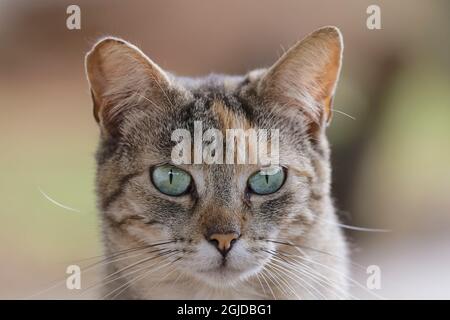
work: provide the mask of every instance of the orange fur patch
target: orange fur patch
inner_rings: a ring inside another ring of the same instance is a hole
[[[223,129],[242,129],[246,130],[252,127],[246,118],[242,116],[239,116],[235,113],[227,108],[221,101],[215,101],[212,107],[212,109],[217,115]]]

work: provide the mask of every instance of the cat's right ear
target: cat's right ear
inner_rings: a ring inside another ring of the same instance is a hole
[[[167,90],[170,86],[170,82],[166,73],[135,46],[121,39],[109,37],[101,40],[95,44],[91,51],[86,56],[86,73],[89,81],[94,108],[94,116],[105,135],[114,136],[119,132],[120,123],[124,115],[131,108],[143,97],[157,106],[162,105]]]

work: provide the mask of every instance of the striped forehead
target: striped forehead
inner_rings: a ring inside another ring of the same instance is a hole
[[[243,99],[233,95],[227,95],[215,93],[209,93],[207,94],[195,95],[195,99],[180,109],[178,113],[178,126],[188,127],[192,130],[195,121],[201,121],[204,130],[211,128],[221,130],[224,134],[226,129],[248,129],[252,127],[254,122],[252,110]]]
[[[221,129],[225,130],[230,129],[242,129],[246,130],[252,127],[250,121],[243,112],[239,112],[231,106],[227,105],[224,101],[220,100],[214,100],[211,105],[211,109],[216,118]]]

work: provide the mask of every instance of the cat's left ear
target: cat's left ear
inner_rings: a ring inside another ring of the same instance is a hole
[[[342,35],[337,27],[324,27],[314,32],[292,47],[270,68],[263,74],[257,88],[261,96],[270,103],[292,110],[298,110],[304,113],[312,123],[320,127],[329,123],[331,118],[333,98],[341,67],[343,48]]]

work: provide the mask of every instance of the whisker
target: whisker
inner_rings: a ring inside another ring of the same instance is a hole
[[[286,242],[279,239],[275,240],[269,239],[261,239],[264,241],[270,242],[282,245],[297,247],[310,250],[330,256],[339,258],[344,259],[344,257],[340,257],[324,251],[317,249],[309,247],[302,245],[294,244],[290,242]]]
[[[285,296],[287,299],[290,295],[289,292],[285,290],[284,286],[278,281],[278,277],[275,276],[275,273],[268,268],[270,266],[266,266],[265,270],[270,278],[273,280],[273,283],[277,282],[276,283],[276,288],[278,288]],[[288,288],[291,290],[292,292],[292,288]]]
[[[169,239],[167,240],[161,240],[161,242],[159,242],[148,244],[141,245],[141,246],[124,249],[113,252],[108,256],[108,254],[104,254],[86,258],[79,260],[73,261],[76,262],[81,262],[95,259],[105,257],[105,259],[108,259],[124,253],[141,249],[149,248],[162,245],[167,244],[173,243],[179,241],[179,239]]]
[[[105,266],[111,263],[123,260],[134,256],[138,256],[147,253],[152,253],[157,252],[168,249],[164,247],[155,249],[148,252],[141,252],[135,255],[128,255],[124,256],[125,254],[132,253],[138,251],[145,250],[159,246],[161,246],[166,244],[168,243],[162,243],[160,244],[156,244],[143,246],[138,248],[128,250],[124,252],[121,252],[117,254],[114,254],[102,260],[89,265],[83,268],[84,272],[88,271],[93,268],[97,266]],[[118,259],[112,260],[110,260],[116,258],[119,257]]]
[[[49,201],[55,205],[62,208],[67,210],[70,211],[74,212],[81,213],[81,211],[77,209],[67,206],[53,199],[48,195],[38,186],[37,188],[40,193]]]
[[[304,260],[318,265],[331,271],[332,272],[341,276],[350,282],[363,290],[368,293],[369,293],[379,299],[384,300],[385,300],[385,298],[371,291],[357,281],[339,271],[336,270],[328,266],[318,262],[311,259],[308,259],[302,256],[294,256],[298,259]],[[302,251],[297,248],[297,250]]]
[[[305,270],[293,269],[288,269],[286,265],[287,264],[282,264],[280,260],[273,260],[272,263],[275,268],[275,264],[278,268],[285,271],[283,273],[290,278],[295,281],[296,280],[291,277],[293,276],[303,282],[307,285],[313,290],[324,300],[326,300],[326,298],[323,293],[322,293],[313,285],[309,283],[306,279],[302,278],[300,274],[304,275],[305,276],[309,279],[323,288],[326,289],[326,287],[321,283],[309,275]],[[310,293],[311,297],[315,297],[310,291]],[[297,282],[301,286],[308,291],[309,291],[301,285],[301,284]],[[296,271],[300,273],[298,274],[295,272],[293,271]]]
[[[307,285],[309,286],[320,295],[322,294],[313,286],[308,283],[305,279],[294,273],[288,269],[284,267],[283,268],[287,271],[289,271],[289,273],[294,274],[299,280],[303,282]],[[274,259],[275,260],[282,261],[277,257],[277,253],[273,253],[264,249],[260,249],[263,251],[270,254],[272,259],[269,263],[270,265],[271,263],[273,267],[277,267],[274,265],[275,263]],[[311,297],[315,297],[309,290],[300,283],[297,281],[295,282],[308,292],[311,296]],[[290,278],[295,281],[291,276]],[[288,275],[284,272],[285,275],[290,276]]]
[[[175,264],[175,266],[168,272],[167,272],[165,276],[161,278],[158,282],[149,289],[150,290],[158,287],[163,281],[165,279],[171,274],[178,269]],[[182,257],[178,257],[173,261],[171,262],[172,266],[176,262],[182,259]],[[179,278],[178,276],[177,279]]]
[[[332,112],[340,114],[345,116],[353,120],[357,120],[355,119],[357,118],[344,112],[343,111],[332,108],[331,112],[332,110]]]
[[[150,257],[145,258],[125,267],[121,269],[116,271],[105,278],[102,280],[106,280],[111,277],[117,274],[130,269],[138,265],[154,259],[159,258],[165,255],[169,254],[173,252],[178,252],[178,249],[165,249],[167,250],[163,252],[159,252],[157,255]]]
[[[256,276],[261,287],[262,288],[264,297],[266,296],[266,292],[264,287],[261,281],[259,274],[257,272]]]
[[[154,265],[154,264],[147,266],[146,263],[152,260],[154,259],[149,259],[146,261],[142,261],[140,264],[144,265],[142,267],[128,273],[123,273],[124,270],[120,270],[121,274],[116,277],[112,278],[114,279],[108,279],[114,275],[109,275],[96,283],[84,289],[81,295],[83,295],[95,288],[99,287],[100,286],[104,286],[110,283],[140,271],[141,270],[145,269]],[[158,255],[153,257],[153,258],[157,258],[163,256],[160,254]],[[145,252],[140,254],[140,255],[148,253],[153,253],[151,252]],[[105,283],[105,280],[109,280],[107,281]],[[157,250],[160,251],[162,250]]]
[[[178,281],[181,277],[185,275],[185,273],[183,271],[179,270],[179,274],[172,284],[172,287],[175,288],[175,286]]]
[[[264,274],[264,270],[263,269],[260,273],[261,276],[263,280],[266,284],[269,289],[270,292],[274,300],[277,300],[275,295],[265,276]]]
[[[272,242],[275,243],[288,246],[295,248],[300,252],[302,252],[301,249],[311,250],[311,251],[319,253],[347,262],[351,265],[361,270],[365,271],[367,268],[364,266],[355,262],[349,261],[348,261],[346,257],[336,255],[322,250],[302,245],[292,243],[292,242],[281,241],[281,239],[274,240],[270,239],[263,239],[262,241]]]
[[[82,271],[85,272],[92,270],[96,266],[103,266],[108,264],[114,262],[114,261],[108,262],[110,259],[132,252],[145,249],[159,246],[172,243],[180,240],[178,239],[171,239],[169,240],[161,240],[162,242],[153,243],[131,248],[129,248],[117,251],[109,255],[105,254],[100,255],[79,260],[76,260],[70,263],[77,263],[103,257],[107,257],[102,260],[84,267],[82,267]],[[54,281],[57,282],[48,287],[30,295],[23,299],[31,299],[37,297],[58,287],[65,284],[67,279],[61,279]],[[119,259],[115,261],[120,261],[123,259]],[[127,257],[122,258],[126,259]]]
[[[280,282],[281,280],[284,284],[293,294],[298,300],[302,300],[301,298],[288,282],[282,277],[280,277]],[[279,275],[280,270],[272,264],[272,260],[270,263],[269,261],[268,267],[274,268],[275,269],[274,272],[276,275]],[[299,286],[303,287],[301,284],[296,281],[291,277],[287,276],[292,280],[294,280],[295,283],[301,285]],[[289,297],[289,294],[286,294],[286,297]],[[283,271],[282,273],[284,274]]]
[[[273,281],[267,269],[263,269],[261,274],[267,276],[267,279],[273,284],[274,288],[278,288],[277,284]],[[270,285],[269,287],[274,298],[274,300],[278,300],[271,287]]]
[[[289,256],[281,252],[281,253],[277,252],[279,258],[283,260],[287,264],[295,268],[302,267],[301,271],[308,277],[312,280],[317,282],[320,286],[326,289],[325,285],[330,289],[335,291],[339,291],[341,293],[346,297],[348,294],[353,300],[357,298],[341,289],[338,283],[332,279],[329,278],[319,272],[311,267],[299,261],[292,262],[284,259],[282,256],[289,258]]]
[[[293,275],[298,279],[301,281],[305,282],[305,284],[309,286],[321,296],[324,298],[322,299],[327,299],[318,291],[315,287],[311,285],[303,278],[299,275],[287,268],[277,264],[280,268],[282,268],[287,272]],[[263,249],[262,250],[272,255],[272,258],[271,263],[274,264],[278,261],[278,263],[282,263],[283,262],[278,256],[276,253],[272,253]],[[298,284],[306,290],[309,291],[301,284],[297,282]],[[314,295],[309,292],[312,297],[314,297]],[[303,271],[302,273],[307,276]],[[297,271],[301,271],[296,269],[295,269]]]
[[[349,296],[353,299],[358,299],[351,294],[342,290],[339,286],[339,284],[320,273],[316,270],[308,266],[297,260],[293,260],[296,262],[289,262],[290,265],[298,269],[297,263],[302,266],[308,270],[298,270],[303,272],[305,276],[306,276],[312,280],[318,282],[321,277],[321,282],[326,284],[333,290],[338,291],[345,295],[345,296]],[[260,249],[266,252],[273,256],[274,255],[281,259],[282,259],[281,255],[287,258],[293,257],[300,258],[300,257],[296,255],[292,255],[279,249],[275,251],[270,252],[270,250]],[[285,244],[294,247],[297,251],[303,252],[296,247],[303,247],[301,246],[295,245],[291,243],[285,243],[280,241],[274,240],[269,240],[269,242],[276,241],[276,243]],[[283,259],[286,264],[287,260]],[[305,273],[309,270],[309,274]],[[320,285],[323,286],[323,284]]]
[[[112,291],[106,295],[102,297],[102,299],[106,299],[106,298],[119,290],[120,290],[118,294],[114,295],[115,298],[128,288],[134,283],[146,277],[152,273],[161,269],[173,263],[175,261],[170,261],[160,266],[155,269],[151,269],[136,277],[122,285]],[[168,257],[166,257],[163,261],[168,259]]]
[[[345,224],[339,223],[334,221],[330,221],[319,216],[315,215],[315,217],[325,223],[338,226],[345,229],[364,232],[369,232],[382,233],[391,232],[391,230],[389,229],[375,228],[362,227]]]

